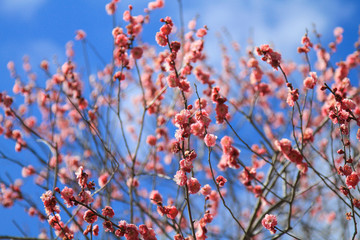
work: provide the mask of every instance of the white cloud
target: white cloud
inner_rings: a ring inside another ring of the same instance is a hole
[[[0,13],[9,16],[13,16],[17,18],[21,18],[27,20],[31,18],[36,12],[46,1],[47,0],[1,0],[0,3]]]
[[[50,40],[44,39],[40,39],[36,40],[32,40],[23,44],[19,44],[16,42],[8,42],[3,44],[0,48],[0,52],[4,54],[2,56],[5,61],[9,61],[11,60],[21,64],[22,57],[26,55],[30,57],[30,61],[34,67],[39,65],[42,60],[46,59],[52,63],[55,55],[60,63],[66,60],[65,53],[65,47],[61,46]]]
[[[56,44],[53,42],[49,40],[41,39],[42,40],[37,40],[29,43],[27,47],[28,53],[27,53],[32,59],[41,60],[45,58],[49,60],[53,60],[52,59],[55,55],[59,60],[64,61],[65,61],[65,46],[61,48]]]
[[[251,29],[254,39],[256,45],[271,43],[275,45],[275,49],[279,50],[285,58],[292,58],[297,54],[296,49],[300,44],[301,38],[307,29],[311,32],[313,28],[311,24],[315,23],[317,31],[323,34],[331,35],[332,31],[342,20],[353,19],[357,16],[355,9],[350,2],[331,1],[331,3],[325,0],[314,1],[308,0],[278,1],[252,0],[250,1],[238,0],[231,0],[227,1],[199,1],[197,6],[190,9],[186,9],[186,18],[189,19],[199,13],[201,24],[207,24],[210,29],[209,36],[206,44],[213,49],[218,48],[215,36],[215,32],[220,31],[222,27],[226,27],[231,34],[234,40],[238,40],[244,49]],[[214,53],[210,53],[211,58]]]

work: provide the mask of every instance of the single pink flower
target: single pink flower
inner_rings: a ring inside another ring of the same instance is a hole
[[[206,134],[205,139],[204,137],[204,141],[206,145],[206,146],[210,147],[214,147],[216,144],[216,142],[217,136],[216,136],[212,134]]]
[[[346,177],[346,185],[347,185],[349,189],[355,189],[360,180],[357,173],[356,172],[352,172],[351,174]]]
[[[29,166],[24,166],[22,169],[22,175],[24,178],[32,175],[36,173],[35,168],[31,165],[27,165]]]
[[[109,177],[109,173],[105,172],[107,173],[104,173],[101,175],[100,176],[98,179],[98,183],[100,187],[106,186],[105,185],[107,182]]]
[[[163,200],[161,195],[157,190],[153,190],[150,194],[150,199],[153,204],[163,203],[162,202]]]
[[[151,146],[155,146],[157,141],[156,137],[152,135],[149,135],[146,140],[147,144],[149,144]]]
[[[187,178],[186,173],[182,170],[178,170],[180,171],[177,171],[175,176],[174,177],[174,181],[180,186],[184,186],[186,184]]]
[[[172,207],[168,207],[168,210],[167,217],[171,219],[175,219],[178,213],[178,211],[176,207],[174,206],[170,206]]]
[[[205,186],[201,188],[201,194],[205,196],[210,195],[211,191],[211,188],[209,184],[206,184]]]
[[[163,8],[164,6],[164,0],[155,0],[157,1],[149,2],[148,4],[148,8],[149,10],[153,10],[159,8]]]
[[[97,221],[98,217],[93,211],[89,210],[87,210],[84,215],[83,218],[86,222],[92,224]]]
[[[206,28],[202,28],[198,30],[196,34],[196,36],[200,38],[204,37],[207,33],[207,32]]]
[[[106,217],[112,218],[115,214],[113,209],[109,206],[104,206],[106,207],[102,209],[102,215],[104,215]]]
[[[81,40],[85,39],[86,35],[85,31],[84,31],[80,29],[76,31],[75,41],[76,40]]]
[[[317,80],[317,76],[315,72],[311,72],[309,77],[305,78],[304,82],[303,82],[305,87],[309,89],[313,89],[316,84]]]
[[[285,138],[284,138],[279,141],[277,140],[275,141],[275,145],[278,149],[280,151],[284,154],[289,154],[292,148],[291,141]]]
[[[105,9],[108,15],[113,15],[115,12],[117,8],[116,3],[117,2],[113,1],[111,2],[107,4],[106,3]]]
[[[99,226],[96,224],[93,228],[93,234],[94,236],[98,236],[99,232]]]
[[[227,181],[227,179],[220,175],[220,177],[219,175],[216,179],[216,181],[219,186],[219,187],[223,187]]]
[[[131,55],[132,55],[134,59],[140,59],[142,57],[143,51],[141,47],[133,47],[135,48],[131,49]]]
[[[262,225],[272,233],[270,234],[275,234],[276,232],[275,227],[277,224],[277,217],[275,215],[267,214],[266,214],[264,218],[262,220]]]
[[[68,188],[66,185],[63,190],[61,192],[61,198],[63,198],[67,207],[71,207],[74,206],[74,202],[72,201],[74,192],[72,188]]]
[[[188,189],[190,194],[195,194],[200,190],[201,186],[198,180],[197,179],[192,177],[193,178],[188,179],[187,181]]]
[[[78,184],[83,188],[85,188],[87,184],[88,176],[84,171],[83,165],[82,167],[81,165],[75,173],[76,177],[78,181]]]
[[[160,32],[156,33],[156,38],[155,36],[156,42],[157,42],[159,46],[165,47],[167,44],[167,36],[162,33],[163,32]]]

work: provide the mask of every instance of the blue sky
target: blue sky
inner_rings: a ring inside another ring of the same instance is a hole
[[[324,42],[332,41],[332,30],[337,26],[343,26],[345,30],[344,37],[344,45],[351,47],[355,40],[360,20],[357,14],[360,7],[358,1],[328,1],[324,0],[312,1],[307,0],[281,1],[272,1],[256,0],[252,1],[236,0],[214,1],[196,0],[198,1],[183,0],[185,19],[185,23],[195,16],[199,14],[199,26],[206,24],[210,30],[207,45],[210,49],[215,49],[218,44],[214,34],[226,26],[234,39],[239,41],[243,47],[251,31],[256,44],[271,43],[286,57],[291,58],[296,55],[296,48],[306,28],[312,30],[312,23],[316,24],[318,31],[324,35]],[[75,30],[82,28],[87,32],[89,40],[102,52],[110,58],[111,40],[111,18],[105,14],[104,6],[108,1],[82,0],[72,1],[68,0],[58,1],[34,0],[1,0],[0,5],[0,25],[2,32],[0,36],[0,75],[3,82],[7,80],[6,65],[7,61],[12,60],[19,63],[24,54],[30,55],[34,67],[44,58],[51,60],[54,55],[58,56],[60,61],[65,61],[64,54],[64,47],[67,41],[73,40]],[[176,0],[167,0],[165,9],[155,11],[151,16],[153,21],[152,26],[159,26],[158,18],[168,15],[173,16],[178,24],[178,5]],[[119,3],[119,9],[125,9],[129,3],[135,5],[135,13],[142,13],[142,9],[147,5],[148,0],[128,1],[124,0]],[[158,30],[148,26],[151,33]],[[81,60],[81,52],[77,52],[78,60]],[[154,40],[152,35],[149,40]],[[213,51],[211,55],[217,52]]]
[[[239,41],[243,50],[251,31],[256,45],[271,43],[281,52],[285,59],[300,59],[296,52],[306,28],[312,30],[312,23],[316,24],[318,30],[323,36],[322,42],[327,43],[333,40],[332,32],[335,27],[340,26],[344,27],[344,41],[339,47],[339,54],[350,53],[354,49],[353,44],[358,37],[360,1],[328,0],[320,0],[316,1],[306,0],[279,1],[261,0],[224,0],[220,1],[208,0],[183,0],[185,24],[195,16],[199,15],[198,26],[208,25],[209,30],[206,45],[211,62],[216,63],[220,52],[215,34],[226,27],[234,40]],[[43,83],[46,78],[39,70],[39,64],[42,59],[52,60],[55,54],[60,64],[66,61],[64,52],[65,44],[70,40],[74,40],[76,29],[83,29],[87,34],[89,40],[106,59],[110,60],[112,48],[112,39],[111,35],[112,19],[105,12],[105,4],[109,1],[99,0],[65,0],[57,1],[35,0],[0,0],[0,92],[5,90],[10,94],[13,82],[9,76],[6,65],[9,60],[14,61],[21,73],[21,66],[22,58],[25,54],[30,56],[34,71],[38,73],[38,81]],[[179,25],[178,10],[178,2],[174,0],[167,0],[164,9],[157,10],[151,14],[151,24],[146,27],[144,40],[154,42],[154,35],[160,27],[159,18],[167,16],[173,16],[175,24]],[[133,4],[135,14],[140,14],[149,1],[142,0],[132,1],[122,0],[118,6],[121,13],[129,3]],[[18,234],[10,218],[0,218],[0,234]],[[76,57],[79,66],[83,66],[83,60],[80,45],[75,43]],[[92,74],[100,67],[101,63],[91,57]],[[13,144],[4,144],[6,140],[0,135],[0,145],[7,149],[13,149]],[[12,165],[5,163],[5,168],[0,170],[0,176],[4,178],[4,171],[12,171]],[[0,215],[13,213],[0,207]],[[32,226],[28,221],[27,225]]]

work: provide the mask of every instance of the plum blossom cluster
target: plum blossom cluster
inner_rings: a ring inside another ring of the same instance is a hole
[[[185,158],[181,160],[180,161],[180,170],[177,171],[175,176],[174,177],[174,181],[180,186],[188,186],[189,192],[189,193],[193,194],[197,193],[200,189],[201,186],[198,180],[194,177],[188,178],[186,174],[191,172],[193,168],[193,162],[197,155],[195,151],[191,150],[193,151],[187,151],[185,154]]]
[[[97,207],[93,204],[93,209],[90,204],[94,201],[89,191],[84,191],[84,186],[91,186],[87,180],[87,175],[81,166],[76,173],[78,179],[78,183],[82,189],[78,196],[74,196],[74,190],[71,188],[65,187],[61,192],[57,187],[55,193],[59,192],[66,205],[68,208],[79,205],[86,206],[87,210],[81,215],[84,221],[89,224],[83,232],[85,236],[90,233],[95,236],[99,236],[99,227],[96,223],[100,218],[104,220],[102,225],[105,232],[113,232],[118,237],[124,236],[128,240],[139,239],[139,234],[143,239],[152,240],[156,240],[155,232],[152,228],[148,228],[145,224],[138,227],[136,225],[127,223],[123,220],[116,224],[110,220],[116,215],[112,207],[106,205],[99,214],[95,209]],[[61,221],[60,213],[60,209],[55,196],[51,190],[49,190],[41,196],[48,218],[49,225],[55,229],[57,235],[65,239],[73,239],[74,235],[73,231]],[[176,208],[164,208],[166,213],[170,218],[174,219],[177,214]]]
[[[310,76],[304,79],[304,86],[308,89],[313,89],[315,87],[317,80],[317,74],[314,72],[310,72],[309,74]]]
[[[278,70],[279,65],[280,67],[281,59],[281,54],[273,50],[269,45],[265,44],[258,47],[257,46],[256,51],[259,56],[262,56],[262,60],[268,63],[276,70]]]
[[[206,105],[207,107],[207,102],[204,98],[204,100],[200,99],[200,104],[198,99],[195,103],[195,105],[196,109],[200,109],[199,110],[195,112],[195,120],[191,125],[191,130],[190,130],[192,134],[201,138],[204,138],[205,144],[209,143],[209,145],[211,145],[215,144],[216,140],[216,136],[212,134],[206,134],[205,136],[206,130],[209,126],[211,122],[211,120],[209,114],[205,109]]]
[[[261,180],[262,180],[263,176],[263,173],[257,174],[256,169],[255,167],[245,167],[243,171],[238,175],[238,178],[241,182],[245,186],[248,191],[254,193],[255,197],[257,198],[261,196],[263,191],[261,186],[256,183]]]
[[[233,140],[230,136],[225,136],[221,139],[220,143],[222,147],[222,151],[223,153],[219,163],[218,162],[218,167],[219,169],[224,171],[228,167],[236,169],[240,168],[240,166],[238,162],[238,158],[240,154],[239,150],[233,146]]]
[[[178,210],[175,206],[163,206],[163,200],[162,196],[157,190],[153,190],[150,194],[150,199],[152,203],[157,205],[157,209],[158,213],[162,216],[165,215],[169,218],[171,219],[175,219],[178,214],[179,211]]]
[[[56,199],[51,190],[46,191],[41,197],[41,199],[43,202],[45,209],[45,211],[48,216],[48,222],[51,227],[54,228],[58,236],[67,239],[73,239],[73,231],[71,231],[61,220],[61,216],[57,213],[60,213],[60,209],[57,203]]]
[[[0,203],[3,207],[7,208],[12,207],[17,200],[21,200],[23,199],[21,191],[22,181],[19,180],[9,186],[7,186],[3,183],[0,184]]]
[[[164,47],[168,45],[170,52],[164,52],[164,56],[163,60],[165,67],[169,72],[169,73],[166,79],[167,83],[170,88],[174,88],[178,87],[182,92],[188,92],[190,88],[190,85],[186,77],[189,73],[186,71],[181,71],[180,74],[176,68],[176,62],[179,51],[181,47],[180,42],[176,41],[169,41],[169,35],[172,31],[174,25],[172,20],[169,16],[164,19],[160,21],[166,23],[160,28],[160,32],[156,33],[156,41],[160,46]]]
[[[306,53],[310,52],[310,48],[314,47],[313,46],[313,44],[310,40],[308,36],[308,34],[306,34],[302,37],[301,41],[301,45],[302,44],[304,45],[300,47],[298,47],[298,53]]]
[[[214,104],[215,102],[216,104],[215,110],[216,112],[216,121],[219,125],[220,124],[224,122],[224,120],[226,120],[228,112],[228,106],[224,103],[228,100],[225,97],[221,96],[219,87],[214,87],[212,90],[211,94],[211,98]]]
[[[308,229],[309,234],[328,232],[330,226],[343,226],[344,221],[350,221],[343,229],[357,237],[356,224],[358,220],[360,205],[359,182],[360,94],[352,79],[353,70],[360,66],[359,41],[355,44],[355,51],[336,62],[336,52],[343,39],[343,28],[334,29],[334,40],[327,46],[311,42],[307,32],[302,39],[298,52],[304,56],[304,62],[300,64],[284,60],[281,55],[268,45],[248,49],[245,53],[237,42],[226,43],[230,35],[220,40],[222,65],[212,66],[204,47],[212,32],[207,26],[197,27],[197,18],[192,19],[186,26],[170,16],[160,19],[161,27],[152,37],[157,42],[153,47],[142,37],[146,26],[155,15],[150,12],[165,6],[165,0],[149,1],[142,15],[132,4],[125,8],[116,0],[111,0],[104,8],[114,21],[109,61],[105,61],[91,42],[90,31],[76,30],[75,43],[66,43],[66,60],[53,65],[44,59],[40,64],[41,74],[35,74],[27,56],[23,60],[24,79],[12,61],[7,66],[14,83],[12,93],[0,92],[0,134],[14,145],[15,151],[23,154],[17,159],[0,148],[0,158],[18,166],[28,185],[33,181],[43,194],[32,199],[20,180],[12,180],[12,176],[0,177],[0,205],[9,208],[20,202],[27,214],[49,224],[56,236],[66,239],[113,237],[134,240],[177,239],[264,239],[271,233],[277,239],[286,235],[301,240],[304,229]],[[78,43],[82,45],[85,57],[95,56],[100,63],[95,69],[86,64],[87,76],[76,63]],[[39,239],[52,238],[53,234],[46,230],[39,233]],[[307,220],[323,222],[312,229],[308,228]],[[262,66],[255,56],[256,52],[271,68]],[[339,208],[333,208],[332,202],[339,203]],[[39,78],[45,78],[43,86]]]
[[[290,140],[284,138],[279,141],[277,140],[276,139],[275,144],[279,151],[283,154],[285,158],[292,162],[296,164],[297,167],[301,172],[306,173],[308,169],[308,166],[306,162],[303,162],[303,157],[299,150],[293,148]]]

